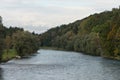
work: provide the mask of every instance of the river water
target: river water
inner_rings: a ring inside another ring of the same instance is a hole
[[[37,55],[27,58],[23,59],[12,60],[6,63],[1,64],[0,67],[0,80],[120,80],[120,61],[110,60],[105,59],[100,57],[96,57],[87,55],[84,55],[80,53],[72,52],[61,51],[51,50],[45,50],[41,49],[43,50],[39,50]]]

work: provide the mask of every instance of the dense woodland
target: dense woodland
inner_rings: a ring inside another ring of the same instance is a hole
[[[40,47],[53,47],[58,49],[62,49],[71,51],[82,52],[86,54],[94,55],[99,56],[120,60],[120,8],[113,8],[112,11],[105,11],[101,13],[97,14],[98,13],[89,16],[81,20],[78,20],[72,23],[65,25],[58,26],[49,30],[44,33],[40,34],[31,33],[27,31],[23,31],[25,30],[23,28],[13,27],[8,27],[10,28],[5,27],[2,23],[2,19],[0,16],[0,61],[6,61],[17,56],[22,56],[20,57],[31,55],[36,52],[39,48]]]
[[[22,28],[14,27],[10,27],[8,28],[4,26],[3,27],[2,20],[0,20],[0,61],[6,61],[12,58],[15,58],[17,56],[22,56],[20,57],[31,55],[36,52],[39,48],[40,44],[39,39],[39,35],[34,33],[35,32],[31,33],[27,31],[23,31],[25,30]]]
[[[81,20],[78,20],[72,23],[65,25],[58,26],[49,30],[46,32],[42,34],[40,34],[40,37],[41,47],[54,47],[59,49],[60,48],[71,51],[84,52],[82,53],[93,55],[101,56],[114,59],[119,59],[120,61],[120,8],[113,8],[112,11],[105,11],[101,13],[97,14],[98,13],[89,16]]]

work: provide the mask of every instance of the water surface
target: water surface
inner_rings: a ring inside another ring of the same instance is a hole
[[[111,60],[104,59],[100,57],[96,57],[87,55],[79,54],[81,53],[71,52],[62,51],[50,50],[40,50],[37,52],[39,53],[34,56],[28,58],[15,60],[12,60],[6,63],[0,65],[0,80],[120,80],[120,63],[119,61]]]

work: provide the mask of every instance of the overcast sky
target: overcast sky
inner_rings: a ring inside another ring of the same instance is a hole
[[[39,33],[43,32],[52,27],[54,27],[63,24],[67,24],[74,21],[79,20],[90,15],[91,14],[98,13],[107,10],[111,10],[113,8],[119,7],[120,1],[120,0],[0,0],[0,16],[4,17],[3,18],[3,22],[6,27],[13,26],[23,27],[25,30],[34,31],[38,33]]]

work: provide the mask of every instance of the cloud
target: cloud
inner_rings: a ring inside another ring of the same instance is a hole
[[[27,30],[33,31],[33,30],[37,32],[42,32],[50,28],[50,27],[54,27],[58,25],[65,24],[67,24],[76,20],[81,19],[85,17],[90,15],[91,14],[98,13],[107,10],[111,10],[111,8],[116,7],[118,7],[120,2],[119,0],[89,0],[91,1],[85,0],[1,0],[0,3],[0,14],[3,18],[4,22],[3,23],[7,26],[19,26],[25,28]]]

